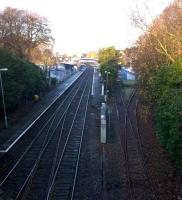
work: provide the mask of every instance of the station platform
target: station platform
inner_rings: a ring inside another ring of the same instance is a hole
[[[79,71],[72,75],[63,82],[61,83],[55,88],[44,96],[39,102],[35,103],[32,108],[31,111],[28,111],[28,114],[18,123],[14,126],[11,126],[7,129],[0,131],[0,153],[7,153],[18,141],[26,132],[33,124],[36,120],[38,118],[52,105],[55,100],[59,97],[76,81],[81,75],[84,71],[84,70],[80,71]]]

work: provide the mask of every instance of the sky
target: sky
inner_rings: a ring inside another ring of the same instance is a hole
[[[131,10],[136,10],[137,7],[142,14],[150,21],[160,14],[164,8],[172,2],[172,0],[0,0],[0,11],[9,6],[10,7],[28,10],[36,13],[47,18],[49,22],[53,37],[55,38],[55,44],[54,51],[62,53],[86,53],[90,51],[96,51],[100,48],[111,46],[114,46],[118,49],[123,49],[132,45],[137,39],[141,32],[132,25],[130,17],[131,15]],[[149,8],[150,12],[146,11],[146,4]]]

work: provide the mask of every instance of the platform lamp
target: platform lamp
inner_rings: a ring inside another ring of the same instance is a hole
[[[7,68],[0,68],[0,82],[1,88],[2,100],[4,113],[5,127],[8,128],[8,124],[6,112],[6,109],[4,97],[4,91],[3,86],[1,73],[8,70]]]
[[[107,100],[108,90],[108,88],[107,90],[108,86],[108,75],[111,73],[109,71],[105,71],[106,75],[106,98]]]

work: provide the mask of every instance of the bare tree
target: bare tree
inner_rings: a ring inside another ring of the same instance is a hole
[[[0,46],[7,49],[21,57],[24,58],[30,59],[30,57],[31,51],[40,45],[43,44],[47,45],[53,42],[53,40],[47,19],[36,14],[24,10],[20,10],[13,8],[8,7],[1,13],[0,14]]]
[[[135,64],[136,68],[144,67],[146,72],[147,70],[152,68],[153,69],[158,68],[158,67],[167,63],[171,63],[178,59],[182,57],[182,35],[181,37],[182,29],[182,0],[176,0],[173,4],[169,5],[150,25],[146,25],[145,21],[138,12],[132,14],[132,19],[136,26],[141,29],[144,30],[144,34],[136,41],[137,52],[135,48]]]

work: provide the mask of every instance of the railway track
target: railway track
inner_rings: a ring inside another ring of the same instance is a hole
[[[46,132],[46,128],[48,132],[48,130],[56,113],[56,111],[60,106],[64,107],[64,103],[70,94],[72,95],[73,92],[78,86],[86,74],[82,74],[71,87],[65,91],[62,95],[57,98],[53,104],[49,106],[43,114],[39,118],[35,120],[31,126],[26,130],[26,134],[23,135],[10,150],[1,157],[0,162],[0,186],[1,186],[5,176],[12,170],[12,166],[16,166],[16,163],[18,163],[18,160],[22,158],[19,158],[24,155],[37,139],[39,137],[40,137],[43,132]],[[44,141],[41,138],[40,141]]]
[[[78,168],[80,153],[85,123],[88,103],[89,99],[89,95],[91,90],[91,80],[88,80],[89,83],[85,86],[84,90],[80,99],[78,108],[77,109],[75,114],[74,121],[73,121],[66,141],[56,169],[50,185],[49,190],[47,197],[47,200],[50,199],[62,199],[60,200],[69,199],[73,199],[75,185]]]
[[[93,69],[88,69],[84,76],[80,79],[66,95],[53,106],[55,111],[51,108],[52,115],[48,114],[41,124],[40,128],[36,125],[37,129],[35,135],[36,135],[24,152],[11,166],[1,179],[0,185],[2,190],[7,194],[8,198],[19,199],[50,199],[56,195],[56,199],[73,199],[74,188],[79,160],[80,151],[83,133],[87,108],[92,80]],[[59,177],[65,177],[63,179]],[[62,181],[60,186],[60,181]]]
[[[136,90],[133,90],[130,97],[127,102],[124,102],[123,94],[119,93],[115,101],[115,105],[117,113],[117,117],[120,124],[121,136],[120,135],[122,150],[122,154],[124,158],[125,166],[125,176],[123,176],[123,181],[125,186],[125,190],[127,193],[124,198],[131,200],[156,200],[159,198],[155,192],[151,182],[146,164],[145,155],[143,151],[142,145],[142,141],[139,133],[136,118],[136,108],[137,104],[133,102],[135,102],[135,94]],[[133,115],[135,116],[135,121],[132,116]]]

